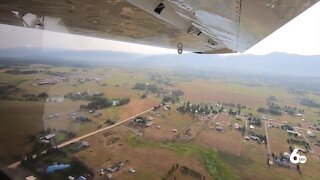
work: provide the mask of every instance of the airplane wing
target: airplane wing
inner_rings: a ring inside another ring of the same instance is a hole
[[[171,48],[176,48],[180,42],[183,46],[184,50],[200,53],[224,53],[243,52],[251,47],[266,37],[292,19],[319,1],[320,0],[2,0],[0,4],[0,23],[59,32],[89,36],[135,43]]]

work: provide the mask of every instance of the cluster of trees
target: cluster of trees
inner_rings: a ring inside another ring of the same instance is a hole
[[[22,96],[20,97],[11,96],[8,94],[0,94],[0,99],[5,100],[10,100],[27,101],[40,101],[46,99],[48,96],[48,94],[44,92],[43,92],[39,94],[22,94]]]
[[[88,103],[87,108],[90,109],[101,109],[111,107],[113,105],[112,100],[111,102],[108,98],[100,96],[95,96],[97,97],[93,97],[90,103]]]
[[[49,75],[56,76],[64,77],[70,74],[66,72],[53,71],[49,70],[46,70],[42,72],[44,72],[44,73]]]
[[[197,179],[204,180],[205,178],[205,176],[204,176],[200,173],[196,171],[185,166],[181,166],[180,170],[181,170],[182,173],[187,174]]]
[[[276,97],[272,96],[270,96],[267,100],[268,108],[259,107],[257,110],[258,112],[263,113],[269,113],[275,115],[282,115],[282,112],[285,112],[291,115],[294,115],[298,113],[304,114],[304,110],[303,109],[299,109],[295,107],[291,107],[290,105],[286,105],[282,107],[276,104],[275,101],[277,101]]]
[[[223,107],[220,107],[217,111],[212,105],[208,105],[192,104],[188,101],[189,102],[185,103],[181,106],[177,108],[177,111],[183,113],[200,114],[204,114],[206,115],[211,113],[216,114],[223,111]]]
[[[171,102],[174,103],[179,102],[180,98],[180,96],[183,96],[184,92],[180,90],[173,90],[171,94],[170,95],[166,95],[164,96],[162,101],[165,103],[167,102]]]
[[[161,178],[164,180],[168,179],[168,177],[169,177],[179,168],[179,164],[178,163],[174,165],[173,165],[169,171],[168,172],[166,176],[166,177]],[[173,178],[176,179],[176,177]]]
[[[80,106],[80,109],[91,109],[96,110],[106,108],[113,106],[113,100],[109,100],[107,97],[101,96],[93,96],[90,103],[89,102],[87,106],[83,105]],[[118,103],[115,105],[117,106],[121,106],[126,104],[130,102],[130,98],[123,98],[118,100],[117,99]]]
[[[115,124],[115,121],[111,119],[107,119],[105,122],[105,124],[111,125]]]
[[[64,96],[64,98],[66,98],[70,99],[74,101],[81,100],[85,100],[90,101],[94,99],[94,97],[104,96],[103,95],[103,93],[91,95],[89,95],[86,91],[79,94],[80,93],[71,93],[71,92]]]
[[[9,70],[5,71],[5,73],[17,75],[26,74],[35,74],[39,72],[36,70],[25,70],[15,69],[11,69],[13,70]]]
[[[142,83],[136,83],[133,88],[133,89],[140,90],[145,90],[147,86],[146,84]]]
[[[124,98],[117,100],[120,102],[115,106],[121,106],[129,103],[130,102],[130,98]]]
[[[241,113],[241,107],[239,106],[238,105],[237,109],[230,108],[228,112],[229,115],[240,115]]]
[[[317,103],[316,101],[309,99],[301,99],[300,102],[301,105],[304,105],[310,107],[316,108],[320,108],[320,103]]]
[[[142,83],[136,83],[133,88],[133,89],[140,90],[145,90],[151,93],[159,93],[159,87],[155,84],[147,84],[149,85]]]
[[[43,92],[37,95],[33,94],[23,94],[21,100],[26,101],[37,101],[46,99],[48,96],[49,95],[45,92]]]
[[[248,120],[250,123],[250,124],[258,126],[261,126],[261,119],[257,117],[249,117]]]
[[[9,91],[17,91],[18,89],[15,85],[7,84],[3,85],[1,85],[0,88],[0,95],[7,93]]]
[[[161,84],[169,86],[173,86],[174,85],[170,83],[170,79],[166,77],[163,77],[159,74],[152,74],[150,79],[157,82],[159,84]]]

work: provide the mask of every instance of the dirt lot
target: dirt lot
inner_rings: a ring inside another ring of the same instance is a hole
[[[232,127],[228,127],[228,122],[231,123],[231,121],[229,121],[229,117],[226,115],[219,115],[216,119],[211,122],[211,125],[213,128],[208,129],[201,132],[194,141],[197,145],[198,144],[211,148],[214,148],[220,151],[228,152],[228,153],[239,156],[241,154],[243,143],[243,139],[242,134],[240,131],[236,130]],[[223,127],[222,131],[217,131],[215,128],[216,123],[219,123],[219,126]]]
[[[125,143],[127,136],[128,131],[126,127],[122,126],[112,130],[120,136],[120,140],[114,144],[108,145],[104,139],[106,138],[101,134],[93,136],[87,139],[91,146],[91,147],[76,154],[75,156],[81,159],[89,165],[89,167],[93,168],[96,173],[96,179],[105,179],[98,174],[98,170],[102,168],[106,168],[110,166],[113,162],[121,160],[125,161],[128,160],[128,163],[125,164],[123,169],[118,172],[114,173],[113,176],[118,179],[157,179],[160,177],[164,177],[171,168],[173,164],[179,163],[180,165],[184,165],[189,167],[200,172],[206,176],[206,179],[210,179],[210,177],[206,172],[202,164],[199,163],[195,158],[182,156],[168,150],[156,148],[148,147],[134,147],[129,145]],[[189,177],[184,175],[180,173],[175,173],[178,179],[188,179]],[[134,168],[136,171],[136,173],[128,173],[128,168]],[[146,159],[153,159],[149,160]]]
[[[289,137],[286,131],[280,128],[268,128],[269,143],[271,151],[277,154],[281,152],[288,152],[289,150],[289,145],[287,142],[287,140]]]
[[[20,155],[30,151],[32,147],[32,143],[30,141],[30,136],[36,134],[43,129],[43,123],[42,119],[44,106],[43,102],[34,102],[12,101],[0,101],[0,115],[1,119],[0,138],[1,142],[0,155],[0,161],[5,162],[13,156]]]
[[[156,123],[152,126],[147,128],[144,128],[144,136],[149,139],[156,140],[161,140],[172,139],[176,137],[179,132],[185,129],[195,122],[197,121],[187,114],[176,113],[173,107],[170,111],[166,111],[162,109],[160,110],[158,115],[156,114],[153,115],[149,113],[146,117],[150,117],[155,118],[152,120]],[[172,129],[176,129],[179,131],[177,132],[173,132]],[[160,125],[160,128],[156,127]]]

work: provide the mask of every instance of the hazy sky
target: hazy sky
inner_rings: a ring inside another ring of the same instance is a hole
[[[120,51],[140,53],[147,53],[145,54],[154,53],[158,54],[161,53],[176,53],[176,50],[170,50],[168,49],[122,42],[74,35],[29,29],[20,27],[16,27],[4,25],[0,25],[0,48],[25,47],[37,47],[41,46],[47,48],[61,48],[79,50],[105,50]],[[249,54],[267,54],[273,52],[283,52],[295,54],[310,55],[320,55],[320,1],[318,3],[266,38],[244,53]]]

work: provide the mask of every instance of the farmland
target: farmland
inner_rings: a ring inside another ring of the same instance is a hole
[[[296,93],[284,86],[277,86],[258,80],[251,82],[247,79],[223,79],[210,76],[205,78],[195,75],[189,77],[169,69],[160,69],[118,68],[104,67],[94,68],[53,66],[37,64],[27,66],[2,68],[0,74],[1,90],[0,111],[2,128],[0,134],[3,146],[0,151],[0,162],[7,165],[28,155],[39,152],[39,147],[44,148],[42,143],[47,142],[49,147],[109,126],[113,127],[75,142],[60,149],[66,153],[68,158],[74,157],[85,163],[93,172],[95,179],[105,179],[108,174],[117,179],[199,179],[255,179],[257,170],[262,179],[309,179],[319,176],[319,146],[315,145],[319,140],[320,119],[319,108],[311,107],[301,104],[301,99],[313,99],[318,103],[319,97],[312,92]],[[311,145],[306,155],[309,161],[298,170],[295,165],[289,164],[291,168],[283,167],[272,157],[272,153],[278,156],[290,151],[289,146],[305,147],[307,142]],[[152,108],[153,110],[123,122],[121,121]],[[284,127],[288,127],[302,136],[290,135]],[[76,145],[83,142],[90,145],[77,149]],[[315,137],[310,137],[307,132],[311,131],[315,133]],[[268,160],[272,159],[273,164],[268,165]],[[24,75],[18,73],[32,73]],[[291,144],[287,141],[293,139]]]

